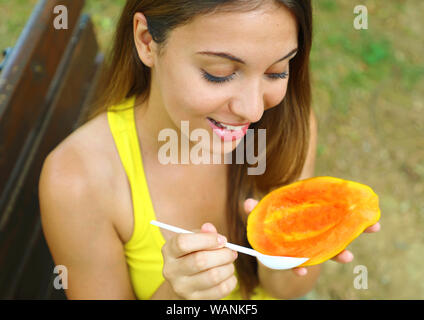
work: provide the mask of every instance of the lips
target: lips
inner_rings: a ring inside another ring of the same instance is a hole
[[[224,141],[232,141],[237,140],[241,138],[245,135],[250,124],[250,123],[234,125],[235,124],[227,124],[208,117],[207,119],[214,132]]]

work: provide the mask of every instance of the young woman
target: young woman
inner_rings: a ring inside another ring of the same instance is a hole
[[[281,271],[268,269],[254,258],[225,248],[225,241],[247,246],[246,223],[248,214],[265,194],[282,185],[313,176],[317,129],[315,118],[310,105],[309,59],[312,37],[312,16],[310,0],[274,0],[201,1],[195,0],[128,0],[118,25],[110,58],[104,72],[98,101],[86,122],[50,153],[44,164],[40,180],[40,202],[43,229],[55,263],[66,266],[68,273],[67,297],[73,299],[285,299],[301,297],[313,288],[319,275],[320,266]],[[251,146],[243,143],[247,128],[253,129],[256,137],[260,128],[266,130],[266,170],[258,175],[248,175],[249,163],[234,161],[237,150]],[[180,163],[163,163],[160,158],[163,142],[160,136],[164,129],[172,130],[177,137]],[[231,163],[199,163],[190,158],[188,163],[181,161],[184,146],[221,157],[230,155]],[[150,225],[151,219],[195,231],[191,234],[176,234]],[[210,138],[197,144],[190,134],[200,128]],[[352,253],[345,251],[332,259],[344,263],[352,260]],[[375,225],[366,231],[377,231],[379,226]],[[189,132],[182,129],[188,122]]]

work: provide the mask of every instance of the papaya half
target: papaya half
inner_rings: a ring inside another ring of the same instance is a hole
[[[268,194],[260,201],[249,215],[247,222],[247,238],[253,249],[268,255],[309,258],[310,259],[300,266],[309,266],[319,264],[334,257],[344,249],[368,227],[376,223],[380,218],[379,200],[377,194],[368,186],[360,183],[333,177],[324,176],[301,180],[274,190]]]

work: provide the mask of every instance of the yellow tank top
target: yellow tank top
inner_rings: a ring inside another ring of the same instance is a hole
[[[133,288],[138,299],[149,299],[158,288],[164,280],[162,275],[163,261],[161,249],[165,242],[159,228],[150,224],[150,220],[156,220],[155,214],[143,168],[142,157],[134,119],[134,107],[135,97],[130,97],[120,104],[110,107],[107,113],[109,126],[123,166],[129,180],[133,204],[134,224],[134,229],[130,240],[124,245],[124,249]],[[261,287],[257,287],[251,298],[253,300],[274,299],[265,292]],[[242,299],[238,285],[225,299],[237,300]]]

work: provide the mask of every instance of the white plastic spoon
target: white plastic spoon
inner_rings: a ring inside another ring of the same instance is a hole
[[[282,270],[289,269],[293,268],[302,264],[310,258],[299,258],[279,256],[272,256],[263,254],[255,250],[227,242],[226,247],[233,250],[253,256],[257,257],[260,262],[267,267],[273,269]],[[151,220],[151,224],[168,230],[173,232],[180,233],[194,233],[189,231],[173,226],[154,220]]]

